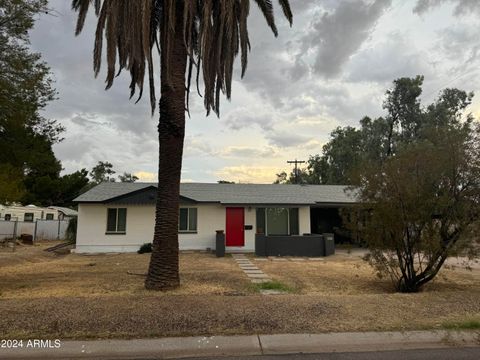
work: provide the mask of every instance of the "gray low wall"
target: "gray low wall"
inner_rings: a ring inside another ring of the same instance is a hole
[[[255,234],[255,254],[258,256],[297,256],[316,257],[332,255],[334,252],[334,244],[332,245],[333,237],[331,240],[330,236],[316,235],[294,236],[267,236],[263,234]]]

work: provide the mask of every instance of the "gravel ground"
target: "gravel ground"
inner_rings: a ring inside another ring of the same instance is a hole
[[[408,296],[395,294],[382,296],[328,296],[290,295],[264,296],[260,295],[240,296],[196,296],[188,295],[166,296],[136,296],[85,298],[60,297],[49,299],[32,299],[28,301],[4,300],[0,302],[0,332],[4,338],[91,338],[132,337],[136,338],[174,336],[263,333],[314,333],[335,331],[404,330],[439,328],[447,321],[460,321],[480,315],[479,294],[448,293],[441,296],[425,296],[421,294],[412,305]]]
[[[3,338],[117,338],[264,333],[290,333],[381,330],[406,330],[440,328],[447,322],[460,322],[473,319],[480,320],[480,287],[478,273],[447,270],[438,281],[420,294],[393,294],[387,282],[378,280],[359,259],[339,256],[320,262],[301,261],[275,262],[257,262],[258,266],[275,280],[294,286],[295,294],[263,296],[254,291],[246,277],[230,257],[218,259],[209,254],[181,254],[181,288],[172,292],[150,292],[143,289],[142,276],[128,275],[126,271],[145,272],[149,255],[124,254],[120,255],[87,256],[74,255],[60,256],[38,253],[41,248],[23,251],[17,264],[11,260],[7,264],[0,259],[0,333]]]

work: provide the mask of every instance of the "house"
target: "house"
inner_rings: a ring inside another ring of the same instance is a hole
[[[338,208],[351,205],[356,202],[345,186],[311,185],[224,184],[182,183],[180,190],[179,231],[179,246],[181,250],[198,250],[215,249],[216,230],[225,232],[226,250],[232,252],[255,252],[256,233],[268,236],[295,236],[300,237],[304,234],[332,231],[332,225],[327,221],[338,220]],[[78,204],[78,221],[76,247],[75,252],[82,253],[115,252],[133,252],[138,250],[140,245],[153,241],[154,211],[157,187],[152,183],[102,183],[73,200]],[[318,216],[325,216],[325,220],[319,219]]]

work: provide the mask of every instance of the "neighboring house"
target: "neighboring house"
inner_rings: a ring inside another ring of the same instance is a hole
[[[255,234],[290,236],[333,231],[333,226],[341,221],[337,209],[354,204],[354,198],[345,186],[315,185],[284,185],[222,184],[183,183],[180,190],[179,231],[179,246],[181,250],[203,250],[215,248],[215,235],[218,230],[225,231],[226,250],[231,252],[240,251],[250,252],[255,250]],[[73,200],[78,203],[78,221],[76,247],[75,251],[80,253],[99,252],[136,252],[141,245],[152,241],[153,237],[156,191],[156,184],[146,183],[102,183]]]
[[[58,220],[58,216],[59,212],[56,210],[51,208],[39,207],[32,205],[23,206],[19,205],[6,206],[0,205],[0,219],[8,221],[15,221],[34,222],[37,220]]]

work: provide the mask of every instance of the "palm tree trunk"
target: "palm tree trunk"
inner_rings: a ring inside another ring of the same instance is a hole
[[[178,287],[180,283],[179,276],[178,218],[179,206],[179,194],[185,127],[185,78],[187,55],[183,35],[183,11],[177,11],[176,29],[170,55],[166,57],[165,38],[160,40],[162,50],[161,79],[160,118],[158,127],[159,139],[159,154],[158,187],[155,217],[155,225],[152,252],[148,273],[145,283],[146,289],[159,290],[166,290]],[[176,3],[181,4],[181,0]]]

